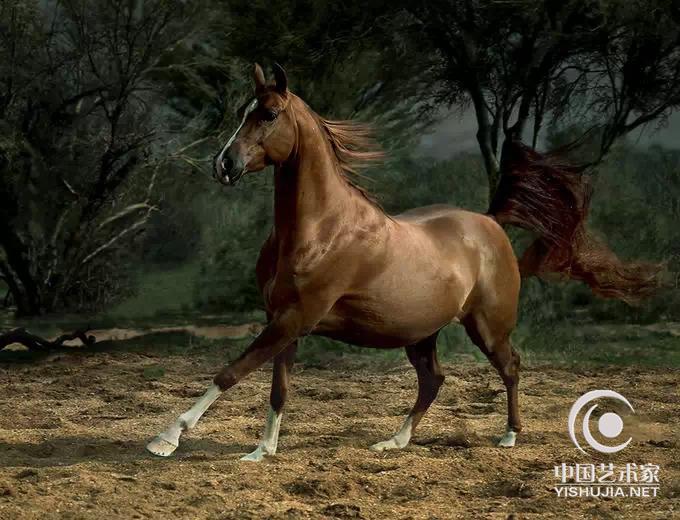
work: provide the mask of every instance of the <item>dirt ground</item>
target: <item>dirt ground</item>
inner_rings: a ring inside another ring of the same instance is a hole
[[[345,364],[326,369],[297,366],[290,400],[283,421],[278,455],[260,464],[240,462],[239,457],[254,448],[260,435],[267,406],[270,374],[265,367],[219,399],[170,459],[158,459],[145,452],[144,444],[202,393],[222,361],[209,353],[166,357],[154,353],[110,352],[57,354],[32,364],[0,363],[0,515],[1,519],[152,518],[278,519],[335,518],[377,519],[518,518],[680,518],[680,371],[624,368],[593,369],[526,368],[521,385],[521,403],[525,429],[513,450],[494,447],[505,421],[505,398],[500,379],[488,365],[471,362],[446,366],[447,382],[415,436],[414,443],[402,451],[376,454],[366,448],[394,433],[415,397],[415,374],[407,363],[387,367]],[[625,432],[634,438],[630,446],[617,455],[581,454],[573,446],[566,432],[567,413],[576,397],[595,388],[609,388],[625,394],[637,411],[625,418]],[[563,463],[658,463],[661,494],[656,498],[557,498],[553,466]],[[154,380],[147,369],[162,364],[166,372]]]

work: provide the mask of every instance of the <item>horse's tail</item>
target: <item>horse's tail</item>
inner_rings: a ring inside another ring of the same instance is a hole
[[[633,305],[653,293],[661,286],[660,275],[662,264],[642,262],[624,262],[611,251],[605,243],[588,232],[585,225],[591,194],[591,187],[583,167],[575,167],[560,160],[560,153],[543,155],[516,141],[506,140],[503,146],[501,169],[503,174],[488,212],[501,224],[511,224],[536,232],[539,236],[527,249],[519,260],[520,271],[523,277],[533,276],[548,277],[551,273],[585,282],[599,296],[619,299]]]

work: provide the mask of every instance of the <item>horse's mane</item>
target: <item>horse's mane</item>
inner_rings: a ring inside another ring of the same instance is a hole
[[[358,183],[357,179],[361,177],[360,170],[380,162],[384,161],[385,155],[375,137],[373,125],[352,120],[329,120],[319,116],[299,98],[320,127],[324,130],[338,167],[338,174],[351,186],[358,191],[368,200],[376,206],[381,207],[374,196],[365,188]]]
[[[361,177],[360,170],[374,164],[382,162],[385,156],[374,137],[374,128],[368,124],[350,120],[328,120],[317,116],[317,121],[325,131],[339,167],[339,173],[347,183],[357,190],[370,202],[379,207],[380,205],[374,196],[365,188],[358,183],[357,179]]]
[[[342,172],[349,177],[358,175],[358,170],[369,166],[374,163],[380,162],[384,159],[385,155],[375,140],[373,127],[368,124],[350,120],[329,120],[318,117],[318,121],[322,128],[327,131],[328,138]]]

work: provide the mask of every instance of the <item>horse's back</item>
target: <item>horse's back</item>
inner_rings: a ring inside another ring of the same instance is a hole
[[[411,209],[395,216],[395,220],[404,226],[418,229],[443,245],[454,244],[461,242],[468,248],[477,251],[483,256],[498,255],[510,259],[512,263],[516,263],[508,237],[500,225],[491,216],[446,205],[438,204]],[[488,250],[491,245],[494,251]]]
[[[508,303],[517,301],[519,291],[520,277],[516,258],[508,237],[503,229],[492,216],[482,214],[446,205],[439,204],[412,209],[395,216],[395,220],[405,227],[417,229],[431,240],[442,251],[449,252],[451,261],[459,263],[464,262],[470,265],[469,270],[476,273],[475,286],[468,299],[467,308],[482,304],[491,307],[501,300],[506,307]]]
[[[495,223],[493,217],[484,214],[463,209],[458,207],[442,204],[436,204],[409,209],[393,217],[398,221],[415,224],[423,224],[441,219],[448,220],[454,224],[459,224],[463,225],[467,223],[489,221]]]
[[[454,214],[463,213],[471,213],[477,215],[481,215],[481,214],[468,211],[457,207],[444,204],[432,204],[434,205],[423,206],[409,209],[393,217],[398,220],[410,222],[424,222],[433,218],[450,216]]]

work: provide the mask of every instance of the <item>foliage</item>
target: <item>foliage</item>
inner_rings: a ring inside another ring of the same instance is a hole
[[[157,101],[147,74],[168,46],[181,39],[188,10],[180,0],[149,0],[137,3],[122,0],[89,2],[71,0],[63,2],[4,2],[0,8],[0,136],[0,167],[3,182],[0,191],[0,273],[10,289],[19,314],[37,314],[61,307],[95,307],[109,302],[125,288],[125,264],[130,252],[120,246],[129,245],[154,211],[154,185],[161,164],[150,157]]]
[[[499,173],[500,139],[520,139],[528,137],[535,148],[541,131],[551,122],[580,121],[599,136],[599,162],[619,138],[648,123],[666,117],[680,105],[680,13],[676,3],[667,0],[641,1],[616,0],[602,1],[572,0],[561,2],[538,0],[519,0],[504,2],[489,0],[429,0],[421,2],[408,2],[405,6],[413,23],[405,25],[419,47],[428,42],[432,51],[439,59],[423,73],[431,75],[429,84],[433,100],[454,105],[471,104],[477,117],[479,143],[493,194]]]
[[[205,201],[211,200],[211,205],[206,204],[202,212],[202,220],[204,224],[199,276],[196,281],[195,296],[196,305],[201,309],[216,310],[243,311],[263,308],[262,299],[256,284],[255,267],[260,248],[269,234],[272,224],[273,189],[270,171],[264,171],[245,180],[237,190],[222,191],[218,194],[209,194],[201,198]]]
[[[405,156],[398,157],[382,168],[367,173],[364,184],[375,191],[380,201],[388,212],[396,214],[415,207],[433,204],[449,204],[473,211],[484,212],[486,207],[486,191],[483,166],[477,155],[463,152],[450,161],[435,161],[430,158]]]

